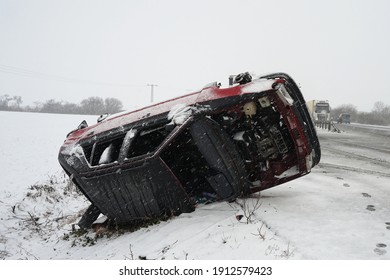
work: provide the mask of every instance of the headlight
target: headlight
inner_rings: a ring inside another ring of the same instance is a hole
[[[283,84],[280,84],[280,85],[277,90],[277,93],[279,97],[285,104],[286,105],[293,105],[294,101],[292,97],[291,97]]]

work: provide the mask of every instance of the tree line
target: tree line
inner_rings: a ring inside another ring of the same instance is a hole
[[[390,106],[380,101],[374,103],[373,109],[369,112],[362,112],[358,111],[354,105],[350,104],[344,104],[334,108],[332,108],[331,113],[333,120],[337,120],[337,119],[341,113],[349,113],[351,116],[351,122],[366,124],[379,125],[390,125]]]
[[[5,111],[12,111],[35,112],[48,113],[71,114],[75,114],[98,115],[102,114],[107,113],[111,114],[119,112],[123,110],[123,105],[121,101],[115,98],[108,97],[104,99],[100,97],[90,97],[82,100],[79,104],[63,101],[58,101],[54,99],[47,100],[46,102],[34,102],[34,105],[22,106],[23,102],[21,96],[16,96],[2,95],[0,98],[0,110]]]
[[[58,101],[54,99],[50,99],[43,103],[35,102],[33,106],[22,106],[23,101],[20,96],[1,95],[0,98],[0,110],[7,111],[16,111],[35,112],[50,113],[73,114],[79,114],[98,115],[106,113],[113,114],[123,110],[123,105],[121,101],[115,98],[90,97],[83,100],[79,104],[62,101]],[[344,104],[331,109],[331,114],[332,117],[335,122],[341,113],[349,113],[351,116],[351,121],[354,122],[366,124],[381,125],[390,125],[390,106],[379,101],[374,104],[373,109],[369,112],[360,112],[353,104]]]

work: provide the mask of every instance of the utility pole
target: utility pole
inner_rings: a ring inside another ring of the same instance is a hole
[[[154,87],[159,85],[155,84],[148,84],[146,85],[151,87],[151,100],[150,98],[152,104],[154,101]]]

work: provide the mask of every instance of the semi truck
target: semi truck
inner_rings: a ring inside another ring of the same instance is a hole
[[[310,100],[306,102],[307,107],[313,121],[316,125],[321,124],[330,124],[331,120],[330,113],[330,108],[329,101],[327,100]]]

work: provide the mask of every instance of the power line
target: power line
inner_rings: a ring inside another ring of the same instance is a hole
[[[80,79],[67,77],[58,75],[49,74],[45,73],[17,67],[1,64],[0,65],[0,72],[10,74],[32,78],[36,78],[40,79],[60,81],[60,82],[77,83],[91,84],[104,86],[123,87],[143,87],[146,85],[123,84],[104,82],[100,82]]]
[[[183,94],[193,91],[188,89],[177,88],[169,86],[153,84],[142,85],[128,84],[124,84],[104,82],[100,82],[81,79],[73,78],[52,74],[50,74],[29,69],[2,64],[0,64],[0,73],[15,75],[21,77],[25,77],[30,78],[47,80],[63,82],[68,83],[89,84],[101,86],[119,87],[123,87],[127,88],[136,87],[140,88],[142,87],[149,86],[151,89],[150,98],[150,102],[153,103],[154,101],[154,88],[158,86],[163,89],[171,91],[181,91]]]

